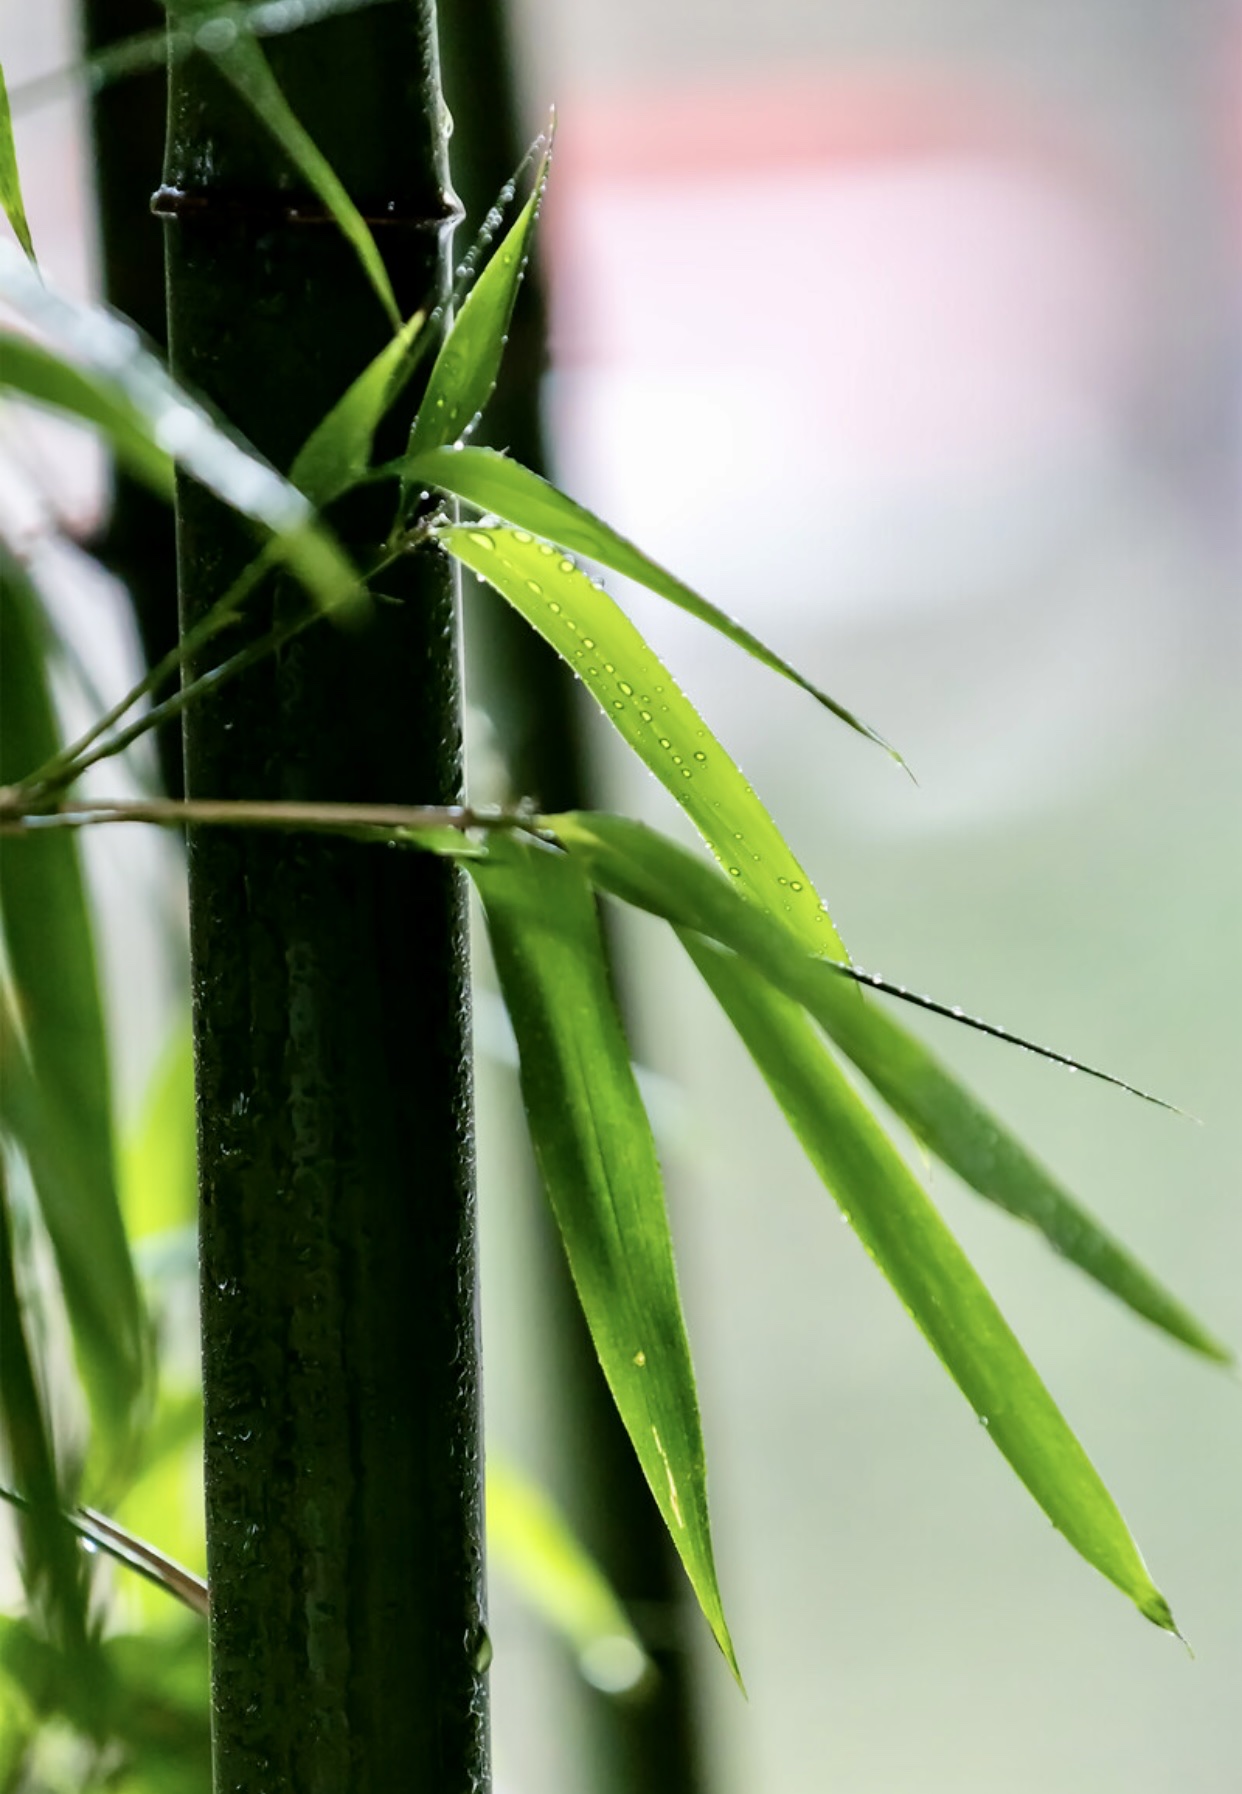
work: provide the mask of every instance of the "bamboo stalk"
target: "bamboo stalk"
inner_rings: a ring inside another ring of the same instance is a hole
[[[472,1165],[465,1017],[464,913],[457,873],[439,862],[320,837],[190,829],[189,853],[199,1125],[207,1498],[216,1786],[233,1794],[386,1794],[396,1787],[473,1793],[488,1786]],[[171,70],[170,136],[160,208],[166,221],[171,363],[282,468],[390,330],[353,252],[205,57],[194,55]],[[313,628],[186,713],[187,789],[193,799],[438,806],[461,800],[455,591],[442,560],[416,555],[384,584],[402,603],[378,605],[361,628]],[[264,45],[287,99],[375,230],[403,314],[443,294],[449,202],[431,0],[406,0],[315,24]],[[253,554],[250,537],[203,491],[183,481],[177,505],[182,632],[190,630]],[[338,506],[332,522],[362,562],[387,525],[374,493]],[[237,634],[250,640],[270,630],[291,603],[279,582],[250,599]]]

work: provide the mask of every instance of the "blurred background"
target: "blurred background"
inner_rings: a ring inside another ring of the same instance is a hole
[[[679,613],[610,581],[747,772],[816,879],[857,960],[1153,1088],[1202,1119],[1200,1128],[930,1019],[922,1030],[1085,1201],[1214,1328],[1239,1341],[1242,842],[1238,806],[1242,426],[1242,8],[1226,0],[1104,0],[1026,8],[1007,0],[817,0],[520,1],[512,20],[531,135],[557,103],[557,151],[543,239],[552,328],[545,403],[557,479],[896,742],[919,783]],[[930,1169],[931,1188],[1116,1494],[1196,1653],[1193,1661],[1078,1562],[1020,1489],[833,1210],[673,942],[634,921],[622,937],[638,1052],[665,1078],[660,1126],[707,1437],[721,1578],[750,1698],[739,1696],[702,1627],[688,1636],[699,1737],[719,1794],[1233,1794],[1242,1760],[1242,1400],[1237,1386],[1124,1315],[1026,1233]],[[481,1064],[488,1438],[537,1471],[574,1454],[548,1405],[558,1349],[531,1234],[512,1079],[489,1055]],[[132,1116],[167,1033],[182,975],[174,857],[133,833],[89,846],[108,929],[121,1102]],[[501,1582],[494,1592],[496,1759],[500,1794],[589,1794],[571,1658]],[[18,141],[34,238],[53,276],[82,292],[95,278],[83,111],[64,98],[18,114]],[[83,529],[99,501],[99,466],[53,434],[23,432],[58,476],[22,498],[34,533],[48,505]],[[74,59],[73,22],[60,5],[5,10],[2,52],[10,83]],[[78,595],[72,554],[62,556],[67,608],[87,606],[96,681],[120,687],[138,652],[115,593]],[[678,828],[662,792],[605,740],[594,744],[602,801]]]

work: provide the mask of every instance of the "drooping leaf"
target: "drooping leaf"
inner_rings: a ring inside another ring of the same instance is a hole
[[[437,356],[409,438],[408,455],[413,458],[458,440],[469,430],[494,389],[509,326],[546,183],[550,150],[545,152],[536,172],[534,191],[469,292]]]
[[[0,331],[0,386],[40,405],[67,412],[97,427],[106,437],[121,463],[166,501],[172,501],[175,469],[173,458],[154,439],[144,418],[124,395],[25,337]]]
[[[720,1600],[709,1529],[704,1454],[692,1366],[682,1317],[659,1164],[609,983],[594,902],[585,879],[572,860],[532,842],[497,837],[485,859],[466,862],[482,898],[499,978],[519,1046],[521,1083],[532,1143],[600,1363],[640,1464],[712,1631],[734,1672],[736,1664]]]
[[[452,554],[490,584],[517,609],[579,675],[612,724],[687,813],[736,882],[760,903],[786,912],[811,945],[842,960],[847,956],[828,914],[776,826],[746,780],[636,628],[615,603],[568,558],[523,530],[471,527],[445,528],[438,537]]]
[[[1127,1595],[1151,1622],[1175,1632],[1169,1606],[1154,1584],[1114,1501],[974,1269],[905,1163],[839,1069],[807,1015],[747,964],[699,936],[683,932],[683,943],[750,1053],[804,1149],[851,1226],[976,1412],[990,1437],[1053,1523],[1082,1556]]]
[[[882,747],[900,762],[900,757],[879,734],[802,675],[743,626],[665,570],[598,517],[528,469],[489,448],[439,448],[420,454],[406,464],[405,476],[409,481],[434,487],[566,550],[580,553],[651,590],[716,630],[765,666],[793,682],[850,727]]]
[[[33,265],[37,260],[25,211],[13,132],[10,105],[2,66],[0,66],[0,204],[24,252]]]
[[[411,347],[426,322],[425,313],[419,312],[404,324],[395,338],[378,354],[308,438],[290,470],[290,479],[316,506],[323,507],[364,477],[368,469],[375,433],[382,418],[395,401],[412,367]]]
[[[507,1576],[541,1617],[571,1646],[587,1679],[611,1692],[620,1692],[640,1682],[649,1662],[626,1614],[602,1569],[582,1544],[548,1491],[490,1451],[487,1469],[487,1539],[489,1562]]]
[[[10,1481],[19,1486],[23,1501],[19,1524],[23,1556],[23,1578],[29,1598],[45,1613],[49,1629],[61,1648],[80,1653],[86,1643],[86,1587],[83,1563],[62,1518],[63,1505],[53,1442],[35,1372],[18,1285],[11,1210],[7,1190],[4,1157],[0,1151],[0,1439]]]
[[[913,1036],[908,1033],[875,1001],[859,1001],[834,968],[808,953],[779,921],[745,900],[713,868],[656,832],[620,817],[581,814],[547,819],[558,839],[580,859],[594,883],[625,901],[726,944],[778,988],[805,1007],[910,1129],[978,1194],[1036,1227],[1056,1250],[1131,1309],[1184,1344],[1220,1362],[1233,1363],[1235,1354],[1217,1339],[1066,1191],[1056,1178]]]
[[[219,70],[249,107],[257,121],[268,130],[313,192],[317,195],[353,249],[395,331],[403,324],[387,271],[367,223],[331,165],[296,116],[281,89],[252,30],[241,29],[235,21],[223,17],[200,25],[195,35],[196,48],[210,55]],[[178,0],[170,8],[176,15],[186,13],[186,0]]]
[[[0,836],[0,915],[14,1014],[7,993],[0,1002],[0,1120],[28,1157],[45,1226],[53,1247],[78,1356],[103,1446],[122,1450],[144,1387],[147,1364],[145,1319],[123,1225],[115,1180],[108,1052],[89,914],[76,843],[69,834],[50,833]],[[12,784],[55,750],[57,735],[33,598],[17,563],[0,554],[0,786]]]
[[[79,378],[66,381],[55,399],[49,386],[36,395],[105,430],[112,440],[112,423],[119,425],[118,453],[133,456],[133,429],[139,427],[149,442],[149,469],[155,475],[161,458],[168,456],[229,505],[272,533],[274,550],[322,607],[330,608],[359,599],[359,578],[329,530],[317,521],[307,499],[175,382],[129,323],[108,311],[74,302],[40,280],[16,249],[0,243],[0,297],[49,341],[54,354],[67,360]],[[8,365],[0,358],[0,390],[8,383]],[[84,397],[83,385],[96,389],[93,399]],[[35,364],[26,359],[17,372],[27,371]]]

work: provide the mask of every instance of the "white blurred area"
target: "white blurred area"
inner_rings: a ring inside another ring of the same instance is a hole
[[[1242,1341],[1238,1218],[1242,864],[1238,802],[1242,272],[1242,18],[1233,0],[928,0],[712,0],[521,0],[531,121],[557,101],[560,132],[546,229],[556,336],[548,397],[562,482],[879,729],[907,755],[919,785],[797,693],[657,601],[621,593],[791,836],[861,961],[1152,1086],[1205,1119],[1201,1130],[934,1023],[926,1031],[1045,1160],[1216,1330]],[[1242,1784],[1242,1409],[1236,1385],[1121,1314],[1024,1231],[929,1170],[931,1188],[1119,1498],[1197,1653],[1193,1663],[1143,1622],[1047,1528],[843,1227],[672,942],[643,926],[641,1052],[684,1093],[679,1139],[667,1166],[707,1434],[722,1584],[750,1695],[744,1702],[703,1640],[705,1737],[721,1794],[1229,1794]],[[489,1429],[516,1454],[545,1421],[537,1337],[508,1200],[512,1155],[495,1115],[482,1142]],[[498,1592],[493,1678],[502,1794],[586,1794],[567,1744],[554,1647]],[[17,119],[34,239],[54,276],[83,291],[90,258],[80,115],[63,102]],[[71,52],[62,9],[9,2],[0,25],[5,71],[39,73]],[[110,964],[132,1065],[151,998],[133,999],[153,921],[129,922],[117,883]],[[674,827],[654,782],[612,754],[604,799]],[[89,512],[98,472],[55,447],[73,522]],[[127,653],[116,606],[96,592],[109,681]]]

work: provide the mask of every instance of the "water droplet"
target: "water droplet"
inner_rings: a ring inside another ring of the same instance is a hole
[[[533,541],[533,537],[529,532],[514,529],[513,534],[514,540],[523,544],[529,544]]]
[[[701,751],[695,751],[694,756],[695,760],[701,762],[705,762],[707,757],[705,753]]]
[[[646,1355],[644,1351],[640,1350],[634,1354],[633,1361],[634,1365],[639,1368],[645,1367],[646,1363]]]
[[[594,649],[595,644],[594,639],[583,637],[583,647],[588,650]]]
[[[633,695],[633,686],[624,680],[619,680],[619,688],[625,695],[629,696]]]
[[[671,745],[669,738],[661,737],[659,740],[659,745],[664,749],[668,749]]]
[[[740,868],[736,866],[730,866],[728,869],[729,875],[735,877],[740,877]]]
[[[625,705],[623,700],[618,699],[613,701],[613,706],[614,710],[620,711],[624,709]]]
[[[470,530],[468,534],[471,541],[480,546],[494,551],[496,545],[493,537],[486,532],[478,530]]]
[[[978,1418],[980,1425],[987,1429],[990,1425],[990,1419],[988,1415],[984,1414],[979,1414]]]
[[[560,614],[561,610],[561,606],[556,601],[549,601],[548,609],[555,614]]]
[[[552,545],[547,543],[542,543],[539,545],[540,553],[546,556],[552,556],[555,551]]]
[[[652,719],[652,713],[648,710],[643,710],[639,712],[643,721],[649,723]]]
[[[570,558],[562,558],[559,563],[559,571],[564,574],[568,574],[575,571],[575,564]]]
[[[804,888],[801,882],[796,880],[791,880],[789,887],[791,891],[799,892]]]
[[[533,580],[527,580],[526,583],[529,590],[536,595],[543,596],[543,590],[539,583]]]

